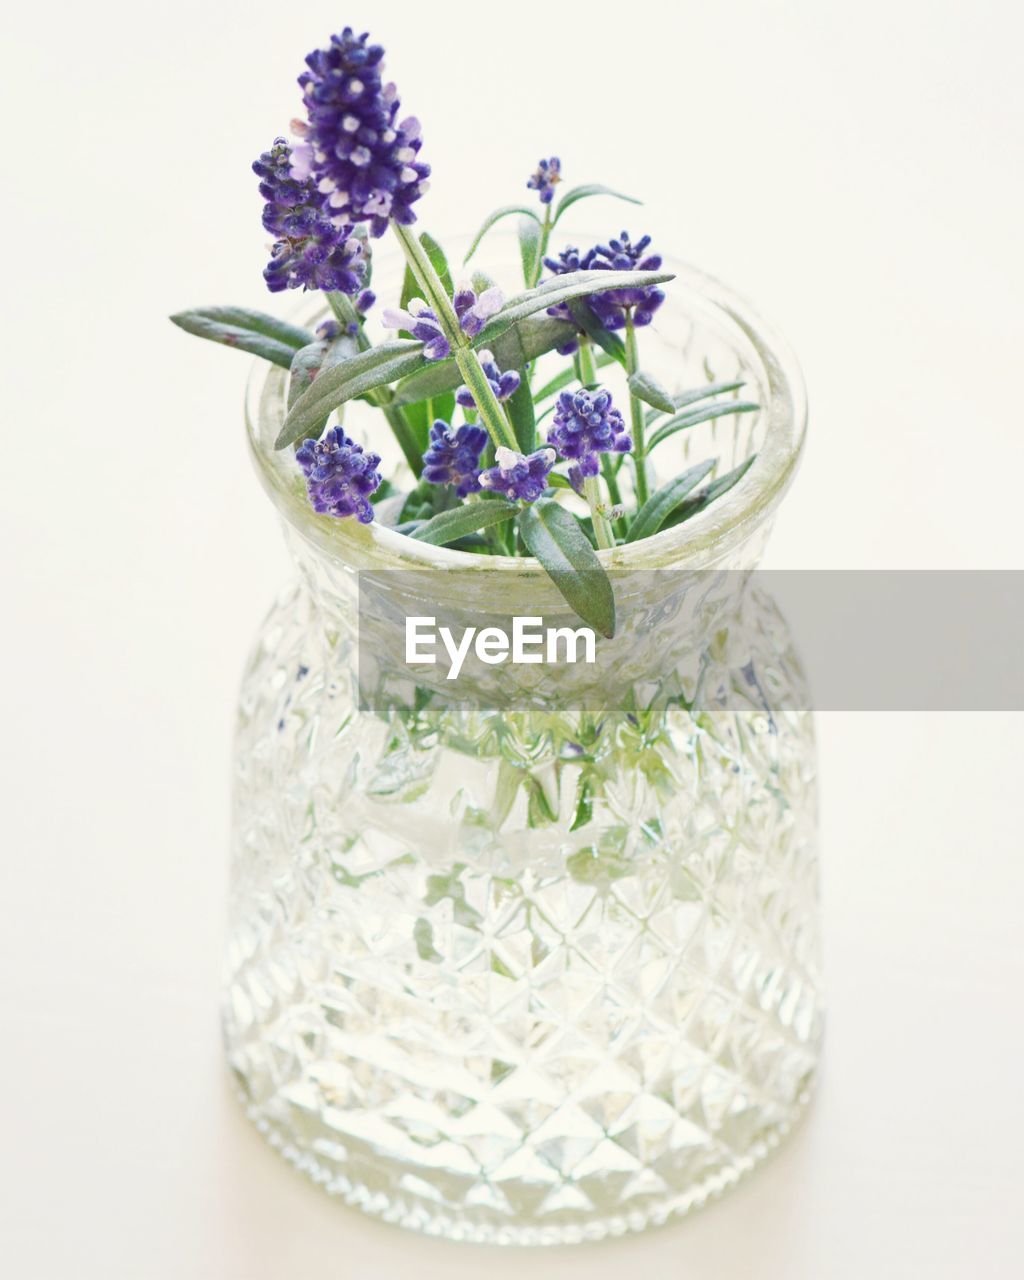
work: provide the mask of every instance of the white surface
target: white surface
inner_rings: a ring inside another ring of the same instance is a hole
[[[226,842],[229,736],[236,683],[249,636],[287,569],[274,521],[244,457],[239,408],[247,361],[171,330],[166,312],[209,301],[265,305],[258,198],[248,164],[297,109],[292,82],[305,51],[347,20],[371,22],[408,107],[422,117],[436,180],[422,222],[440,234],[466,231],[486,209],[514,198],[540,153],[560,152],[571,180],[602,180],[646,197],[645,212],[592,204],[580,220],[651,229],[663,245],[743,289],[786,329],[807,371],[814,419],[806,463],[777,528],[770,563],[787,567],[1021,567],[1020,426],[1022,120],[1020,9],[1007,3],[569,4],[433,4],[106,3],[21,6],[7,21],[0,89],[5,109],[3,319],[7,375],[4,485],[4,850],[0,915],[3,1272],[23,1280],[234,1280],[512,1277],[839,1280],[1018,1276],[1024,1247],[1021,1095],[1022,716],[822,716],[826,930],[831,1019],[820,1095],[805,1127],[755,1179],[703,1214],[649,1236],[556,1253],[499,1253],[423,1240],[368,1221],[321,1196],[261,1145],[231,1101],[219,1054],[216,1003]],[[528,87],[501,97],[502,79],[518,67]]]

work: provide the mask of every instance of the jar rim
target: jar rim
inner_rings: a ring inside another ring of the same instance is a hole
[[[807,423],[807,399],[801,368],[786,340],[746,299],[711,276],[687,264],[667,261],[665,266],[676,273],[672,288],[686,290],[722,325],[736,330],[749,343],[763,370],[768,399],[761,405],[765,436],[752,465],[730,490],[693,518],[635,542],[596,552],[600,561],[607,569],[697,568],[712,564],[744,542],[773,514],[793,478],[802,453]],[[283,415],[287,386],[287,371],[256,359],[246,387],[246,421],[249,444],[258,475],[280,514],[304,539],[337,560],[366,567],[522,572],[541,569],[535,557],[485,557],[420,541],[373,520],[369,525],[315,514],[286,464],[292,453],[272,449]]]

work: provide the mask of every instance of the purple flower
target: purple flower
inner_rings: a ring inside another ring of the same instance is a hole
[[[554,193],[554,188],[561,180],[560,160],[557,156],[546,159],[541,159],[536,170],[526,183],[529,189],[538,191],[541,203],[546,205],[551,203]]]
[[[630,287],[592,295],[589,300],[592,309],[607,329],[624,328],[627,308],[632,310],[633,323],[638,326],[650,324],[654,313],[664,301],[665,293],[657,285],[638,288]],[[597,245],[591,252],[590,269],[655,271],[662,266],[661,254],[645,253],[652,240],[646,234],[633,246],[627,233],[623,231],[619,238],[611,239],[607,245]]]
[[[553,276],[568,274],[591,268],[594,252],[593,248],[583,254],[575,246],[568,246],[556,258],[546,257],[543,264]],[[560,319],[572,321],[572,316],[566,303],[561,303],[547,309],[549,314]]]
[[[567,248],[557,259],[545,258],[544,264],[553,276],[583,270],[656,270],[663,264],[660,254],[645,254],[651,238],[645,235],[634,246],[624,230],[618,238],[610,240],[607,245],[597,245],[583,254],[574,247]],[[610,330],[620,329],[625,326],[627,310],[632,310],[634,325],[641,326],[651,323],[654,313],[664,300],[665,293],[656,286],[624,288],[591,294],[585,299],[603,327]],[[566,303],[548,309],[548,313],[560,319],[572,321],[572,316]]]
[[[384,325],[391,329],[405,330],[424,344],[423,353],[428,360],[441,360],[450,356],[450,344],[433,310],[421,299],[411,299],[407,309],[395,308],[386,308],[382,314]]]
[[[323,322],[316,328],[315,335],[322,342],[327,343],[331,343],[337,340],[342,334],[342,326],[335,320],[331,319]]]
[[[467,285],[460,285],[454,293],[453,306],[461,328],[467,336],[474,339],[482,330],[486,322],[501,309],[504,299],[501,290],[494,285],[484,290],[478,295],[473,288]]]
[[[488,441],[487,431],[476,425],[462,425],[455,431],[443,420],[437,419],[430,430],[430,444],[423,456],[424,465],[423,476],[430,483],[455,485],[458,497],[480,490],[480,457]]]
[[[297,128],[304,142],[294,150],[293,173],[297,178],[311,177],[333,211],[355,222],[369,221],[372,236],[382,236],[390,219],[405,225],[415,222],[412,206],[426,190],[430,168],[416,159],[421,146],[420,124],[413,116],[398,122],[399,104],[394,84],[382,84],[383,47],[368,43],[368,33],[357,36],[348,26],[338,35],[333,35],[327,47],[310,53],[305,60],[309,69],[299,77],[309,122]]]
[[[520,383],[520,374],[513,370],[501,372],[494,360],[493,353],[482,349],[478,354],[484,374],[491,385],[497,399],[502,402],[506,401],[518,390]],[[459,387],[456,393],[456,401],[465,408],[476,408],[476,402],[468,386],[463,385]]]
[[[350,224],[325,212],[322,198],[312,181],[293,178],[290,167],[291,149],[285,139],[279,138],[252,166],[260,180],[260,191],[266,202],[262,215],[263,226],[276,237],[272,250],[272,257],[263,274],[269,289],[275,292],[289,288],[320,289],[356,294],[362,286],[367,268],[365,248]]]
[[[388,328],[407,331],[424,343],[424,355],[429,360],[447,359],[451,352],[450,343],[435,313],[423,299],[410,299],[407,309],[395,308],[384,309],[383,320]],[[490,287],[478,296],[469,286],[460,286],[455,292],[453,306],[461,328],[470,337],[476,337],[481,332],[487,320],[499,310],[503,302],[503,296],[497,287]]]
[[[370,523],[373,518],[373,509],[368,497],[381,485],[382,477],[377,468],[381,460],[377,453],[365,453],[362,447],[348,438],[340,426],[328,430],[321,440],[306,439],[296,452],[295,458],[306,477],[309,499],[316,513],[342,518],[355,515],[361,523]]]
[[[586,478],[599,475],[600,467],[597,453],[591,453],[583,456],[579,463],[572,464],[568,469],[568,479],[572,487],[580,496],[584,496],[584,483]]]
[[[566,390],[559,395],[551,427],[548,433],[548,443],[556,449],[563,458],[582,462],[593,456],[596,468],[596,454],[604,452],[628,452],[632,447],[632,441],[626,430],[621,413],[613,406],[610,394],[603,389],[592,393],[584,389],[574,392]],[[596,470],[583,470],[583,475],[597,474]]]
[[[493,492],[501,493],[509,498],[532,502],[542,495],[547,486],[547,477],[556,459],[555,451],[550,448],[543,448],[528,455],[524,455],[500,445],[495,451],[496,465],[480,474],[480,482],[483,487]]]
[[[552,275],[567,274],[585,269],[589,266],[592,250],[582,257],[578,248],[568,246],[556,259],[544,258],[544,264]],[[571,323],[575,322],[567,304],[561,303],[547,309],[549,315]],[[572,355],[577,349],[578,343],[575,338],[557,348],[558,355]]]

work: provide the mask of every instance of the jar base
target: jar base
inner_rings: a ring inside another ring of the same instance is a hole
[[[301,1150],[283,1129],[275,1125],[238,1087],[235,1092],[244,1113],[275,1151],[324,1191],[366,1214],[396,1226],[432,1237],[477,1244],[530,1247],[582,1244],[644,1231],[677,1220],[723,1195],[760,1166],[795,1129],[805,1115],[813,1095],[812,1080],[795,1101],[792,1117],[764,1134],[730,1164],[718,1167],[690,1187],[641,1209],[563,1224],[533,1225],[526,1222],[475,1221],[460,1217],[425,1201],[374,1190],[329,1167],[310,1152]]]

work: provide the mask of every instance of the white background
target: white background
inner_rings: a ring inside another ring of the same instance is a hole
[[[831,1021],[820,1094],[805,1127],[751,1182],[699,1216],[644,1237],[547,1254],[502,1253],[423,1240],[364,1219],[313,1190],[265,1147],[234,1107],[219,1053],[216,1005],[225,862],[230,734],[237,677],[253,630],[288,570],[273,517],[245,459],[239,408],[248,361],[172,330],[167,312],[211,301],[266,306],[258,194],[248,164],[295,113],[302,55],[347,21],[373,26],[407,106],[422,118],[435,181],[421,220],[441,236],[468,231],[490,207],[515,199],[540,154],[561,153],[569,182],[601,180],[645,197],[645,211],[591,204],[581,221],[640,231],[748,293],[788,334],[807,372],[813,417],[806,462],[777,525],[769,563],[777,567],[1022,567],[1020,396],[1024,107],[1020,7],[1007,1],[669,4],[515,3],[116,3],[21,5],[7,18],[0,83],[6,130],[3,161],[4,559],[0,1108],[0,1267],[10,1277],[229,1280],[534,1277],[846,1280],[1022,1274],[1021,928],[1023,716],[822,716],[826,932]]]

